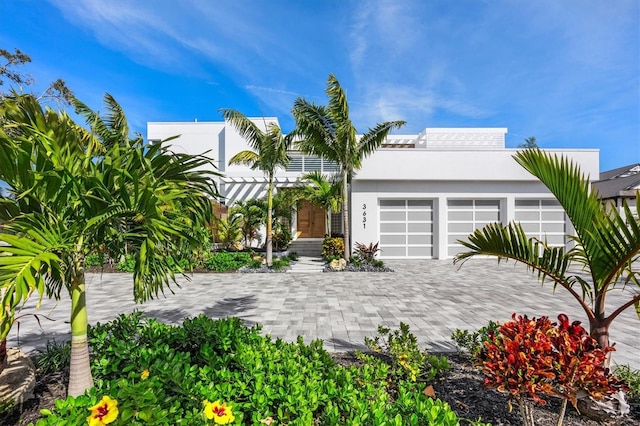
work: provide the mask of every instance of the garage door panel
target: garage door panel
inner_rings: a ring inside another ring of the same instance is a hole
[[[405,245],[406,243],[406,235],[391,235],[381,234],[380,239],[380,244],[385,245],[389,244],[390,245]]]
[[[484,222],[498,221],[499,219],[499,212],[487,211],[477,211],[475,215],[475,220],[478,221],[486,221]]]
[[[379,200],[380,212],[379,219],[381,258],[428,258],[433,256],[433,200],[423,199],[405,199],[401,200]]]
[[[406,213],[402,211],[394,211],[384,212],[384,211],[380,213],[380,220],[383,221],[402,221],[402,222],[406,221]]]
[[[405,200],[380,200],[380,205],[381,209],[388,210],[405,210],[406,208],[406,204]]]
[[[405,257],[407,256],[406,247],[383,246],[381,250],[381,257]]]
[[[431,222],[432,220],[432,212],[430,211],[409,211],[408,214],[408,220],[411,221],[427,221]]]
[[[448,227],[447,238],[447,242],[448,248],[446,253],[450,256],[454,256],[459,253],[468,250],[457,241],[459,240],[467,240],[468,236],[473,233],[476,229],[480,229],[491,223],[500,222],[501,218],[500,204],[500,200],[496,199],[451,199],[447,201],[447,223]]]
[[[417,223],[409,223],[407,224],[408,232],[411,233],[420,233],[431,232],[432,226],[430,223],[419,223],[415,222]]]
[[[432,255],[431,247],[425,246],[420,247],[420,246],[414,247],[416,246],[409,246],[408,249],[408,257],[427,257]]]
[[[404,223],[385,223],[381,222],[380,225],[380,232],[383,233],[395,233],[406,232],[406,224]]]
[[[543,211],[541,215],[543,221],[560,221],[564,222],[565,218],[565,214],[564,211],[547,212]]]
[[[566,243],[566,232],[565,213],[558,201],[554,199],[520,199],[515,201],[515,220],[519,222],[528,237],[534,237],[546,242],[552,246],[564,246]],[[533,214],[537,212],[537,216]]]
[[[408,235],[408,243],[414,245],[431,245],[433,240],[433,239],[432,235]]]

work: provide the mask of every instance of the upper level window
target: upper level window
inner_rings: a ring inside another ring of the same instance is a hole
[[[304,155],[299,153],[290,154],[291,160],[286,169],[287,172],[299,172],[306,173],[314,171],[318,171],[324,173],[332,173],[338,171],[338,167],[336,163],[313,156]]]

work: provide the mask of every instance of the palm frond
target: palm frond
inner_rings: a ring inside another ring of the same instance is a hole
[[[393,121],[391,122],[385,122],[377,124],[373,129],[369,129],[361,138],[358,143],[359,147],[358,150],[364,158],[368,156],[380,147],[392,129],[397,129],[405,125],[406,121]]]
[[[326,92],[329,101],[328,104],[328,111],[334,122],[339,123],[350,121],[349,107],[345,93],[336,77],[332,74],[330,74],[327,81]]]
[[[219,109],[222,114],[223,118],[228,121],[237,129],[239,133],[249,144],[254,150],[258,150],[260,147],[260,142],[264,135],[263,133],[254,122],[247,118],[244,114],[232,109]]]
[[[252,169],[256,169],[260,167],[260,156],[255,152],[246,150],[237,153],[229,160],[229,164],[239,164],[246,165],[252,168]]]
[[[571,288],[571,282],[566,275],[569,259],[562,247],[550,247],[535,238],[528,238],[520,224],[515,222],[505,225],[498,223],[487,224],[483,229],[478,229],[468,237],[468,241],[460,240],[458,242],[470,250],[459,254],[454,259],[454,264],[465,261],[473,256],[482,255],[495,256],[499,259],[510,259],[524,264],[528,267],[538,272],[540,278],[547,277],[563,287]]]

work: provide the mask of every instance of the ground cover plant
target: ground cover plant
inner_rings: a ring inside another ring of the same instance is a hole
[[[111,322],[90,327],[89,335],[95,384],[86,394],[57,401],[54,407],[44,411],[45,417],[37,421],[37,425],[76,425],[113,419],[112,425],[160,424],[191,425],[222,424],[271,425],[458,425],[460,420],[448,404],[423,395],[424,382],[419,379],[424,365],[416,365],[418,373],[416,378],[395,375],[393,367],[377,358],[364,356],[357,365],[341,366],[323,349],[321,341],[288,343],[260,335],[258,326],[249,329],[236,318],[213,320],[204,316],[188,319],[180,326],[169,326],[145,317],[140,312],[121,316]],[[398,334],[391,333],[390,348],[415,349],[408,328]],[[404,358],[399,353],[396,366],[404,370]]]

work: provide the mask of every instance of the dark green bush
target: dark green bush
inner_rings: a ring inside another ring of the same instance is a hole
[[[452,333],[451,338],[457,346],[460,352],[468,354],[471,357],[475,359],[476,356],[482,348],[485,341],[488,341],[490,332],[497,333],[499,326],[495,321],[490,321],[488,325],[481,328],[475,331],[472,331],[457,329]]]
[[[260,327],[246,328],[238,318],[216,320],[203,316],[185,320],[182,326],[169,326],[135,313],[121,316],[109,323],[97,325],[89,329],[95,387],[82,396],[57,402],[36,425],[86,425],[87,409],[106,395],[118,401],[119,416],[111,425],[209,425],[203,416],[203,400],[218,400],[231,404],[236,424],[260,425],[271,416],[275,424],[304,425],[458,425],[458,418],[446,403],[425,397],[416,383],[402,380],[393,384],[393,397],[389,390],[388,365],[378,359],[353,367],[338,367],[319,341],[306,345],[300,337],[296,343],[288,343],[260,335]]]
[[[102,267],[106,259],[105,255],[101,253],[91,253],[85,256],[85,266],[88,267],[94,266],[98,266]]]
[[[292,238],[291,233],[288,228],[283,228],[273,233],[272,238],[272,246],[274,251],[280,251],[284,250],[288,247],[291,242]]]
[[[206,265],[207,269],[220,272],[236,270],[243,266],[252,264],[252,260],[250,254],[243,252],[214,252],[206,261]]]
[[[124,272],[132,273],[134,271],[135,267],[135,259],[132,255],[128,254],[124,256],[124,258],[120,260],[116,267],[117,270]]]

